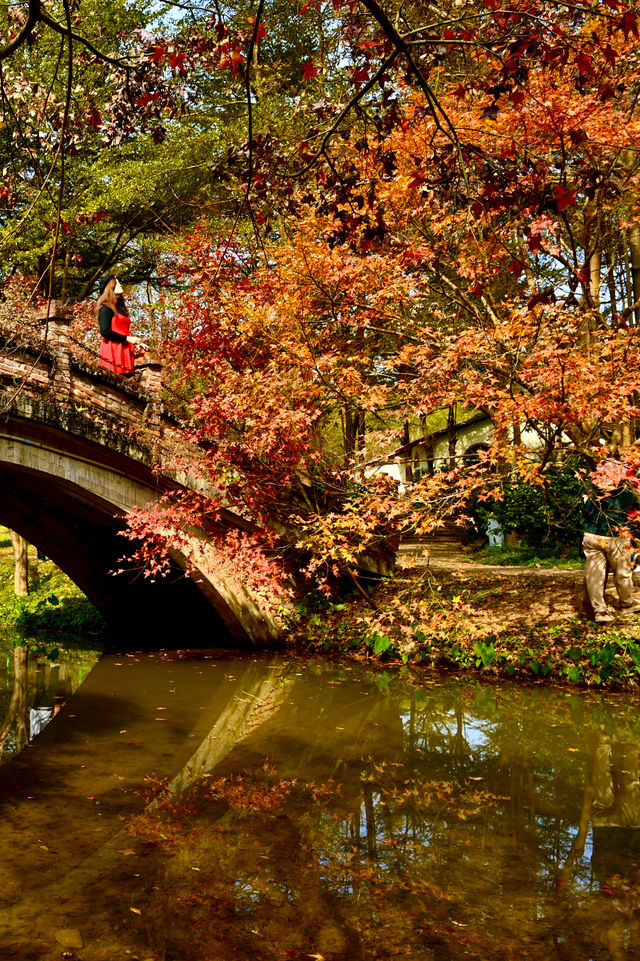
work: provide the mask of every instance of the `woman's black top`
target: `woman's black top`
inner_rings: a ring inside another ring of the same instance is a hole
[[[113,310],[105,304],[100,307],[99,316],[99,324],[102,337],[107,340],[122,343],[127,342],[127,337],[112,330],[112,321],[114,314]]]

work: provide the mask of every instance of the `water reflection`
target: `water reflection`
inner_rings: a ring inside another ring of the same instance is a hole
[[[49,657],[31,652],[25,644],[0,648],[0,762],[5,761],[20,751],[44,729],[79,685],[97,660],[97,652],[57,651],[55,661]]]
[[[16,958],[61,956],[96,961],[128,956],[164,961],[326,959],[541,959],[616,961],[640,958],[639,905],[640,809],[638,772],[640,724],[633,699],[476,684],[467,680],[391,677],[326,665],[267,660],[228,661],[194,656],[142,656],[120,661],[105,659],[30,750],[0,772],[0,833],[2,863],[18,837],[27,856],[19,879],[8,869],[0,905],[0,932]],[[44,852],[55,823],[55,864]]]

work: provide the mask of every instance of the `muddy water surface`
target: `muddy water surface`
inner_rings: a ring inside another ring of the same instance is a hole
[[[615,961],[640,958],[640,785],[638,779],[640,724],[636,698],[492,685],[422,674],[383,673],[268,657],[235,659],[187,652],[103,658],[29,747],[0,767],[0,958],[168,961],[323,959],[542,959]]]

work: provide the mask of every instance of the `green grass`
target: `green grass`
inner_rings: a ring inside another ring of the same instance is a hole
[[[500,566],[522,566],[532,568],[580,569],[584,563],[577,549],[573,549],[565,554],[559,554],[555,548],[546,548],[542,547],[532,548],[524,546],[514,547],[491,547],[485,546],[476,551],[471,555],[472,559],[481,563]]]

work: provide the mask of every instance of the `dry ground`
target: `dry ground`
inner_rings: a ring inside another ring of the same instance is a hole
[[[583,569],[539,568],[494,566],[471,561],[464,553],[434,552],[431,556],[423,550],[412,548],[402,548],[398,560],[400,568],[408,574],[433,580],[447,589],[449,595],[454,584],[466,607],[471,609],[475,627],[481,632],[492,631],[499,634],[525,631],[532,628],[560,624],[584,615],[583,586]],[[640,617],[617,612],[617,595],[611,574],[607,581],[606,598],[612,612],[627,631],[633,631],[637,622],[640,636]],[[636,572],[634,579],[636,586],[636,595],[640,600],[640,572]]]

